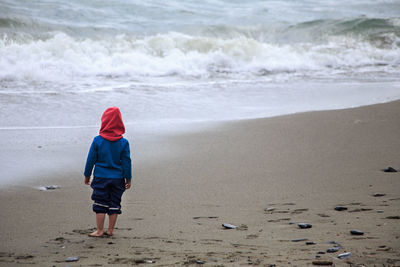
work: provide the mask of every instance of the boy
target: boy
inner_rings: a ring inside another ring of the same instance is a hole
[[[125,129],[120,111],[117,107],[111,107],[104,112],[101,119],[101,127],[99,135],[94,138],[89,151],[85,167],[84,174],[85,178],[84,183],[91,186],[94,189],[91,197],[94,202],[93,206],[93,210],[96,214],[96,218],[97,230],[89,235],[91,237],[100,237],[104,235],[112,236],[118,214],[121,214],[121,208],[120,203],[123,192],[131,187],[132,174],[129,142],[121,135],[125,133]],[[105,233],[103,229],[106,214],[110,215],[108,229]],[[90,177],[94,166],[93,180],[90,185]]]

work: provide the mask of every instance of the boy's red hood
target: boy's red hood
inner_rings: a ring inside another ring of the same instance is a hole
[[[125,132],[125,128],[122,120],[122,116],[120,111],[119,108],[115,107],[111,107],[106,110],[103,114],[101,120],[102,124],[101,122],[100,136],[101,136],[107,140],[111,141],[115,141],[120,139],[124,136],[122,136]]]

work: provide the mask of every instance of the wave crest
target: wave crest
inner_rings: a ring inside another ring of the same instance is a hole
[[[110,78],[121,77],[128,80],[139,80],[148,77],[178,76],[185,79],[208,78],[237,78],[249,79],[257,77],[291,73],[300,76],[328,76],[340,73],[364,71],[399,72],[400,60],[400,39],[396,31],[373,30],[372,24],[385,29],[389,27],[388,21],[358,20],[343,22],[316,21],[297,25],[287,29],[281,33],[281,40],[287,33],[294,38],[293,30],[300,34],[303,30],[311,31],[324,25],[338,30],[322,41],[273,42],[267,41],[259,35],[259,38],[236,33],[235,37],[227,38],[192,35],[173,32],[143,37],[129,35],[103,36],[103,38],[75,37],[62,32],[52,32],[49,38],[35,39],[31,38],[14,39],[5,34],[0,41],[0,69],[5,70],[0,73],[0,79],[34,80],[45,81],[77,81],[102,77]],[[344,32],[339,28],[345,28],[353,34],[335,34]],[[368,31],[372,32],[366,36],[355,32]]]

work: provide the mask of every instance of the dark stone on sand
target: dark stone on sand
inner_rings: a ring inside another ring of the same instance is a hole
[[[400,219],[400,216],[387,216],[386,219]]]
[[[79,257],[73,256],[72,257],[68,257],[65,261],[66,262],[74,262],[79,261]]]
[[[322,251],[318,251],[320,252],[317,252],[317,254],[326,254],[326,253]]]
[[[336,206],[335,209],[337,211],[341,211],[348,210],[348,208],[344,206]]]
[[[306,245],[315,245],[316,243],[312,241],[308,241],[307,243],[306,241]]]
[[[383,170],[385,172],[399,172],[397,170],[392,167],[389,167]]]
[[[200,260],[196,260],[196,264],[205,264],[205,262]]]
[[[307,223],[298,223],[298,227],[302,229],[305,229],[312,228],[312,225]]]
[[[331,247],[333,248],[328,248],[327,251],[327,253],[334,253],[339,251],[340,247]]]
[[[54,190],[59,188],[59,186],[55,185],[51,185],[47,186],[42,186],[38,188],[39,190],[44,191],[50,190]]]
[[[387,194],[380,193],[376,193],[372,195],[374,196],[372,197],[381,197],[386,195]]]
[[[350,233],[353,235],[364,235],[364,232],[363,232],[359,230],[350,230]]]
[[[48,186],[45,186],[46,190],[54,190],[60,188],[56,185],[52,185]]]
[[[309,239],[305,238],[301,238],[299,239],[295,239],[291,241],[293,242],[297,242],[306,241]]]
[[[332,261],[324,260],[317,260],[312,262],[313,265],[322,266],[328,266],[333,265],[333,262]]]

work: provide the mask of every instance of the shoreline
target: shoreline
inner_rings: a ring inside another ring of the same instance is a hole
[[[36,181],[59,184],[59,189],[48,191],[13,186],[0,189],[1,206],[3,211],[0,256],[0,266],[22,266],[26,264],[65,266],[64,260],[70,256],[79,256],[78,265],[103,264],[134,264],[142,260],[153,260],[155,266],[192,264],[199,260],[209,265],[274,264],[278,266],[297,265],[311,265],[314,260],[332,261],[335,266],[347,266],[349,262],[369,265],[400,264],[400,227],[397,219],[386,218],[400,216],[400,174],[383,173],[381,169],[391,166],[400,170],[400,142],[398,138],[400,131],[400,100],[388,103],[347,109],[298,113],[269,118],[226,122],[196,131],[138,140],[147,142],[132,148],[134,167],[133,190],[126,192],[123,198],[123,213],[118,220],[116,234],[113,238],[91,239],[86,235],[94,225],[94,216],[91,210],[90,188],[84,185],[81,170],[84,163],[78,158],[71,161],[71,169],[44,175]],[[338,253],[325,253],[332,245],[329,241],[340,243],[341,247]],[[78,141],[72,155],[81,149],[80,158],[88,152]],[[349,251],[354,255],[350,259],[338,260],[337,255]],[[139,158],[162,152],[164,156],[145,161]],[[350,229],[361,229],[365,234],[361,236],[350,236]],[[312,229],[300,229],[296,226],[301,222],[312,223]],[[222,223],[238,225],[239,229],[223,230]],[[306,246],[305,241],[291,242],[302,237],[317,244]],[[345,205],[349,210],[338,212],[333,209],[338,205]],[[75,141],[71,139],[62,149]],[[135,161],[135,150],[140,162]],[[375,193],[385,194],[374,198]],[[320,250],[326,254],[317,254]]]
[[[12,187],[16,188],[21,187],[21,184],[27,184],[29,188],[44,186],[49,183],[53,183],[53,178],[45,178],[50,176],[53,171],[62,173],[68,170],[68,165],[75,165],[79,164],[83,165],[82,161],[86,159],[87,148],[89,141],[98,134],[98,126],[91,125],[87,126],[46,126],[10,127],[0,128],[0,139],[5,140],[10,139],[8,143],[3,143],[3,150],[0,156],[0,167],[3,171],[3,176],[10,176],[6,181],[0,180],[0,190],[6,189]],[[372,106],[389,104],[399,102],[400,99],[385,102],[338,109],[316,110],[303,111],[266,117],[210,121],[178,122],[164,122],[164,126],[157,126],[145,123],[143,128],[135,129],[135,125],[129,122],[126,126],[128,132],[124,135],[130,140],[133,140],[133,146],[144,144],[144,146],[138,149],[144,151],[147,143],[155,141],[164,143],[165,140],[171,137],[211,130],[227,125],[245,122],[258,121],[295,116],[306,114],[311,114],[317,112],[325,112],[350,110]],[[22,159],[26,164],[30,159],[35,159],[34,164],[26,165],[16,170],[13,166]],[[151,163],[153,155],[145,155],[140,157],[140,164],[146,164]],[[156,151],[160,155],[156,158],[162,160],[167,157],[168,152],[164,151]],[[39,132],[41,133],[33,136],[33,140],[26,138],[26,134],[30,135],[29,131]],[[69,136],[64,133],[64,129],[72,133],[73,138],[69,141]],[[178,126],[179,130],[171,129],[171,125]],[[55,165],[53,168],[49,168],[48,161]],[[62,160],[53,161],[57,157],[62,157]],[[31,177],[33,172],[36,178],[26,178]],[[17,182],[10,182],[15,178]],[[39,183],[45,179],[46,183]],[[66,150],[68,154],[64,156]],[[140,142],[136,142],[138,138]]]

